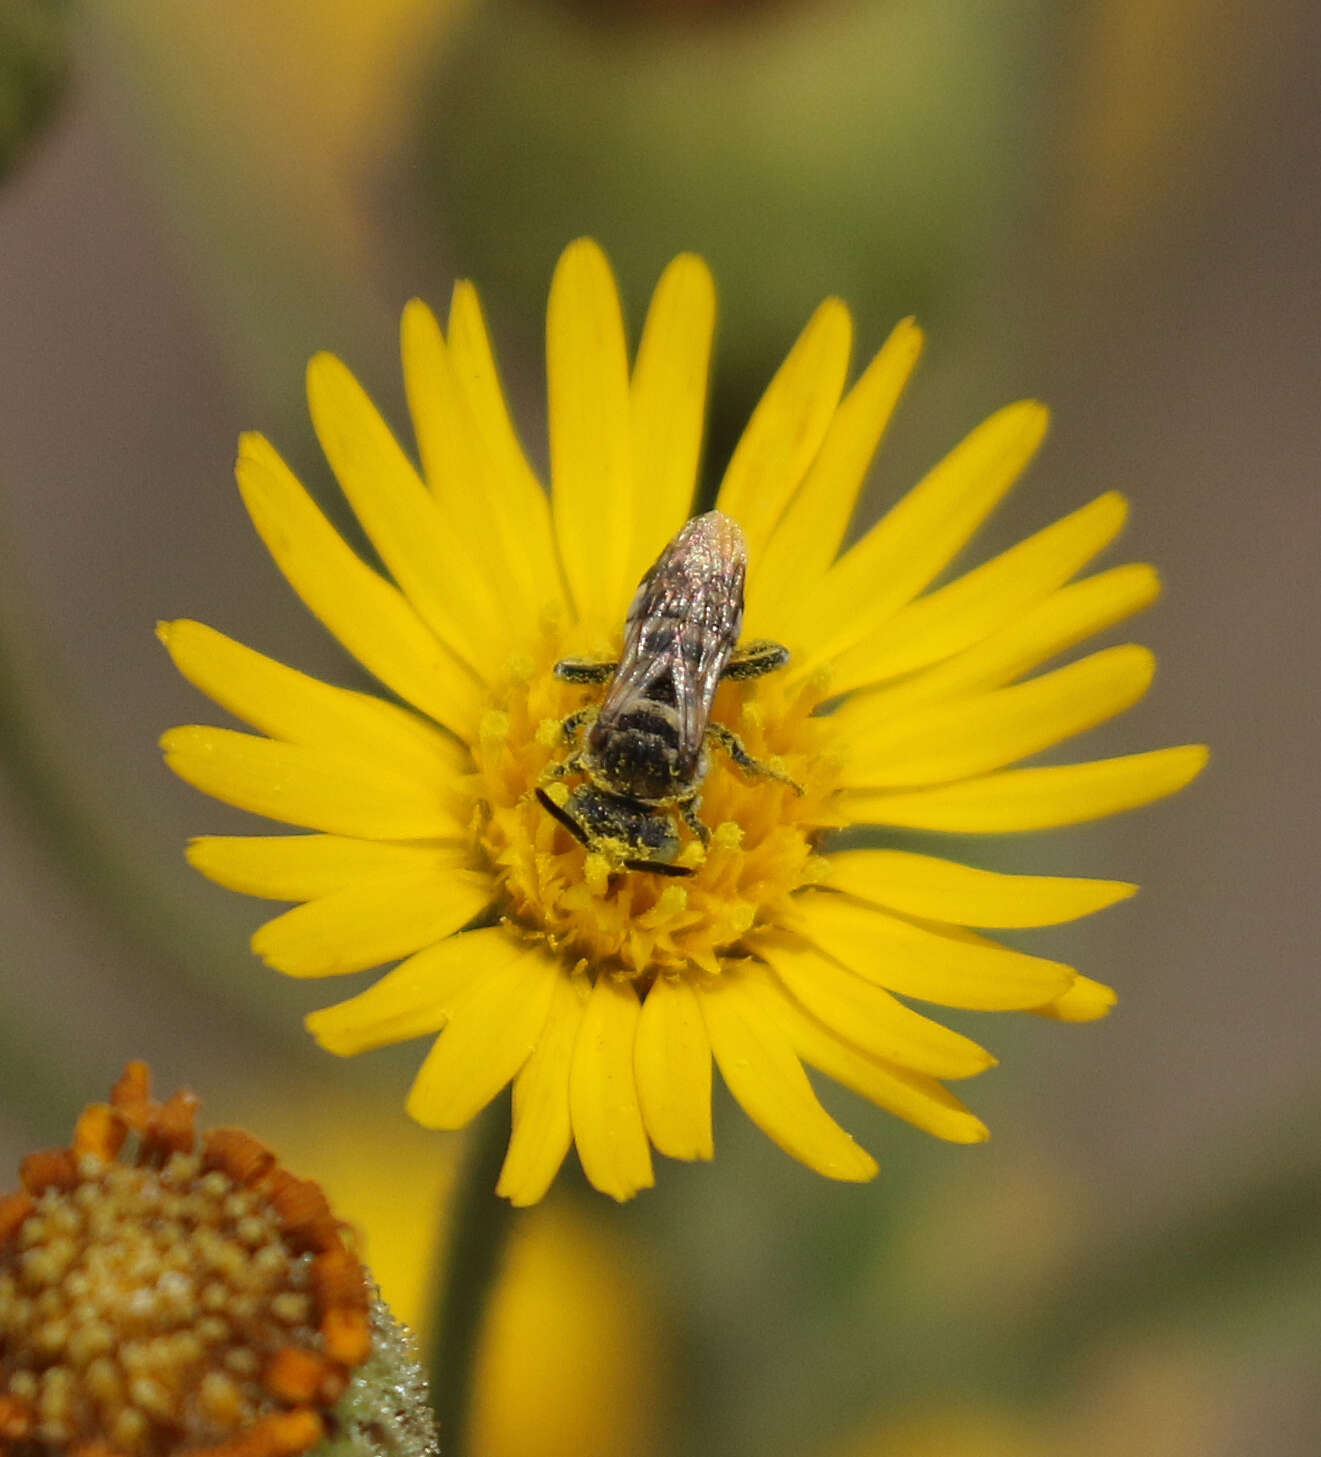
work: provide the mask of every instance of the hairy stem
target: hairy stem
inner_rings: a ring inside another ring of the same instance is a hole
[[[470,1421],[478,1351],[485,1320],[515,1216],[512,1207],[494,1192],[508,1137],[506,1100],[488,1110],[472,1130],[461,1171],[452,1193],[448,1244],[438,1276],[438,1318],[431,1362],[431,1388],[442,1452],[448,1457],[466,1457],[470,1449]]]

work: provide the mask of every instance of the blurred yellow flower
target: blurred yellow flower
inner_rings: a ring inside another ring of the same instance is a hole
[[[339,1214],[360,1233],[364,1258],[393,1314],[427,1344],[436,1270],[446,1233],[443,1215],[456,1174],[457,1145],[437,1150],[426,1131],[390,1115],[393,1100],[365,1095],[361,1088],[325,1096],[301,1087],[292,1093],[287,1080],[278,1087],[254,1085],[255,1101],[240,1109],[242,1122],[262,1127],[296,1167],[313,1169]]]
[[[476,1457],[638,1457],[658,1450],[670,1371],[670,1352],[663,1312],[646,1274],[649,1263],[612,1231],[560,1204],[551,1203],[515,1229],[484,1331],[475,1382],[471,1445]]]
[[[153,15],[124,0],[95,0],[89,10],[105,31],[132,47],[154,75],[140,80],[172,90],[193,85],[192,105],[205,96],[206,114],[214,121],[217,109],[242,132],[245,146],[265,130],[264,159],[273,165],[285,160],[287,175],[296,178],[363,156],[393,135],[411,99],[409,62],[467,9],[469,0],[378,0],[367,6],[356,0],[326,0],[312,12],[297,0],[233,0],[221,10],[199,5]],[[282,146],[271,147],[268,129],[278,125]]]
[[[670,1370],[664,1311],[645,1274],[645,1264],[622,1234],[582,1215],[572,1203],[550,1200],[514,1226],[483,1327],[475,1374],[470,1444],[475,1457],[622,1457],[656,1450]],[[429,1149],[423,1130],[385,1118],[382,1102],[356,1094],[329,1101],[289,1097],[286,1085],[277,1096],[262,1097],[252,1111],[294,1165],[314,1170],[336,1209],[357,1230],[364,1257],[393,1313],[414,1331],[423,1350],[433,1341],[433,1303],[448,1234],[445,1219],[456,1162]]]
[[[1155,665],[1146,649],[1126,644],[1020,681],[1051,658],[1151,602],[1159,588],[1153,569],[1132,564],[1073,580],[1121,529],[1127,507],[1110,492],[944,587],[928,591],[1032,459],[1047,419],[1035,402],[1010,405],[979,426],[855,545],[838,556],[860,485],[922,344],[912,321],[902,322],[846,394],[852,322],[838,299],[820,306],[766,391],[731,459],[716,501],[734,541],[746,541],[748,636],[786,643],[790,665],[756,682],[723,682],[711,721],[779,778],[744,773],[713,752],[696,824],[605,792],[606,808],[680,841],[664,875],[634,868],[609,836],[584,846],[535,793],[567,761],[561,721],[600,694],[555,675],[567,655],[615,659],[636,580],[692,510],[703,427],[715,289],[700,258],[679,256],[661,278],[631,367],[614,279],[599,247],[584,239],[564,252],[551,287],[547,336],[552,493],[542,490],[510,422],[475,290],[457,285],[446,330],[416,301],[403,315],[403,365],[422,469],[418,472],[345,366],[322,354],[308,368],[309,405],[322,448],[392,583],[348,549],[266,439],[245,436],[236,470],[255,527],[303,602],[404,705],[314,681],[190,620],[164,624],[159,633],[183,675],[258,733],[194,726],[164,736],[168,764],[216,798],[316,834],[197,839],[188,852],[196,868],[233,890],[301,904],[258,930],[253,949],[290,976],[337,975],[405,959],[370,989],[307,1019],[321,1045],[341,1055],[440,1032],[409,1094],[408,1111],[426,1127],[459,1128],[513,1080],[513,1134],[498,1189],[519,1205],[541,1198],[573,1143],[591,1183],[620,1200],[653,1183],[651,1147],[676,1158],[710,1158],[712,1061],[747,1114],[787,1151],[830,1178],[867,1180],[877,1167],[816,1101],[803,1062],[940,1138],[976,1142],[987,1130],[942,1084],[991,1066],[991,1054],[898,1000],[1084,1020],[1105,1015],[1114,994],[1066,965],[999,946],[980,930],[1059,924],[1130,895],[1128,883],[1001,874],[895,848],[831,850],[830,832],[857,824],[977,835],[1074,823],[1146,803],[1179,788],[1201,769],[1206,751],[1194,745],[1075,765],[1007,768],[1120,712],[1144,694]]]

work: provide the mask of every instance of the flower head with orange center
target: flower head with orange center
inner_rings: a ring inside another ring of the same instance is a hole
[[[991,1054],[908,1002],[1089,1020],[1107,1012],[1114,994],[1066,965],[1003,947],[981,931],[1064,923],[1130,895],[1128,883],[1003,874],[886,844],[888,828],[989,835],[1080,822],[1146,803],[1182,787],[1206,761],[1197,745],[1052,767],[1010,767],[1126,709],[1146,691],[1154,660],[1138,645],[1117,646],[1042,672],[1043,664],[1154,600],[1159,579],[1143,564],[1079,575],[1121,530],[1127,505],[1110,492],[965,575],[932,589],[1037,451],[1048,417],[1033,401],[1008,406],[978,427],[854,545],[841,551],[857,494],[922,343],[907,320],[846,390],[852,326],[838,299],[822,304],[767,389],[726,469],[715,505],[741,528],[747,556],[745,636],[787,646],[788,664],[756,680],[719,682],[709,722],[773,775],[753,773],[713,750],[689,825],[673,815],[675,875],[630,867],[565,814],[566,721],[600,706],[603,688],[567,682],[554,668],[568,658],[618,660],[638,580],[692,512],[703,432],[715,289],[700,258],[679,256],[662,275],[631,362],[615,285],[602,251],[585,239],[566,250],[552,284],[547,327],[551,483],[546,492],[517,442],[474,289],[456,286],[446,330],[416,301],[403,314],[403,360],[418,466],[338,359],[319,355],[308,368],[309,404],[322,448],[389,577],[353,554],[264,438],[244,437],[236,473],[253,522],[299,597],[400,703],[314,681],[192,621],[163,624],[159,632],[180,671],[257,734],[205,727],[174,728],[163,740],[169,766],[208,794],[313,834],[196,839],[188,852],[198,870],[232,889],[298,904],[257,931],[253,949],[286,974],[315,977],[401,963],[366,990],[307,1019],[318,1041],[340,1055],[439,1032],[408,1097],[409,1112],[427,1127],[459,1128],[512,1080],[513,1132],[499,1190],[518,1204],[541,1198],[572,1144],[593,1185],[621,1200],[653,1182],[651,1149],[682,1159],[710,1158],[712,1062],[748,1115],[787,1151],[831,1178],[866,1180],[877,1167],[816,1101],[804,1063],[943,1139],[979,1141],[986,1128],[943,1084],[991,1066]],[[615,799],[606,808],[653,821],[671,810]],[[869,848],[836,849],[835,831],[868,826]]]
[[[342,1398],[352,1372],[371,1354],[370,1291],[364,1271],[316,1184],[293,1177],[251,1134],[224,1128],[199,1137],[194,1128],[197,1098],[182,1091],[160,1104],[151,1098],[146,1065],[134,1062],[115,1086],[109,1103],[89,1106],[79,1118],[70,1148],[35,1153],[22,1162],[20,1191],[0,1199],[0,1450],[18,1455],[67,1452],[84,1457],[160,1457],[182,1451],[216,1457],[291,1457],[316,1445],[327,1432],[326,1413]]]

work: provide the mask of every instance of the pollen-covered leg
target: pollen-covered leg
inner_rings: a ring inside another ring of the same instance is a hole
[[[539,783],[544,784],[569,777],[581,772],[583,768],[580,755],[574,754],[565,760],[548,763],[541,773]]]
[[[694,795],[690,798],[678,803],[677,807],[687,827],[693,832],[704,847],[709,844],[711,836],[710,828],[700,819],[698,812],[701,802],[700,795]]]
[[[692,867],[663,860],[630,858],[622,862],[625,869],[672,877],[690,876],[694,873]]]
[[[551,775],[549,771],[542,776],[542,785],[536,789],[536,797],[543,807],[557,820],[581,843],[590,847],[591,841],[589,834],[571,811],[572,800],[561,786],[556,797],[546,791],[544,785],[558,775]],[[560,798],[564,798],[564,803],[560,803]]]
[[[768,639],[755,639],[740,645],[735,649],[723,673],[721,678],[737,681],[760,677],[782,667],[789,659],[789,652],[784,646]]]
[[[557,662],[554,668],[554,675],[562,681],[579,684],[600,684],[609,681],[618,667],[617,661],[603,661],[567,658]]]
[[[737,735],[725,726],[712,723],[707,726],[706,733],[707,739],[719,745],[733,762],[750,775],[773,778],[792,787],[799,795],[803,795],[803,787],[782,771],[769,764],[750,755]]]
[[[581,729],[594,720],[598,711],[594,705],[588,705],[566,716],[561,723],[561,734],[563,741],[567,744],[573,743]]]

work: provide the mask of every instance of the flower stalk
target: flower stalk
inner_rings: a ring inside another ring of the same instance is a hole
[[[478,1373],[483,1330],[516,1216],[513,1206],[493,1192],[506,1149],[505,1108],[501,1105],[488,1111],[472,1128],[447,1213],[448,1235],[444,1259],[437,1273],[436,1315],[430,1383],[440,1441],[445,1457],[467,1457],[471,1449],[471,1424],[475,1380]]]

